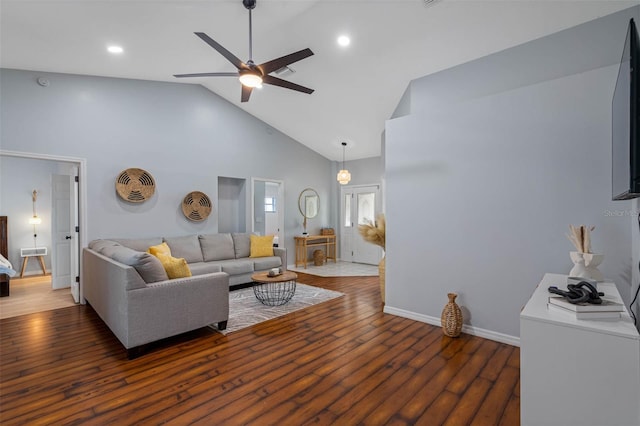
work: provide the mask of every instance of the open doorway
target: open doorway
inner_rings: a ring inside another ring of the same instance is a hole
[[[33,288],[31,296],[37,291],[48,290],[53,291],[55,283],[57,299],[61,291],[75,303],[82,303],[81,269],[79,260],[81,247],[86,245],[83,229],[86,229],[84,201],[86,197],[81,184],[86,173],[86,163],[84,159],[0,150],[0,214],[8,216],[8,258],[17,274],[11,281],[10,295],[2,299],[1,304],[4,308],[14,303],[19,303],[18,296]],[[38,258],[25,259],[24,254],[31,252],[37,247],[46,247],[46,254]],[[41,310],[56,309],[57,304],[45,299]],[[37,200],[33,201],[31,195],[35,189],[38,193]],[[40,221],[36,224],[30,219],[37,214]],[[37,306],[36,299],[32,297],[29,304]],[[69,183],[61,186],[60,179]],[[61,238],[66,244],[58,244]]]
[[[274,235],[274,245],[285,244],[284,227],[284,182],[279,180],[259,178],[252,177],[252,193],[251,202],[252,222],[251,231],[259,235]]]

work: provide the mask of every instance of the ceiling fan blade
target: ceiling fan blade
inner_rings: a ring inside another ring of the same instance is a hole
[[[238,77],[240,73],[236,72],[212,72],[208,73],[203,73],[181,74],[177,74],[173,76],[177,78],[192,77],[206,77],[227,76],[233,76]]]
[[[308,48],[278,58],[258,65],[258,69],[259,67],[265,75],[270,73],[283,67],[301,60],[313,55],[314,53]]]
[[[248,101],[252,91],[252,89],[253,88],[242,85],[242,91],[241,98],[241,102],[246,102]]]
[[[314,92],[314,90],[285,80],[269,75],[263,75],[263,83],[278,86],[289,89],[310,94]]]
[[[247,65],[217,42],[211,38],[207,34],[200,32],[193,33],[196,35],[217,51],[222,55],[230,62],[239,69],[248,69]]]

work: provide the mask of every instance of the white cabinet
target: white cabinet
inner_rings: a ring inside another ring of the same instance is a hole
[[[640,426],[640,337],[629,314],[625,311],[620,320],[579,320],[561,312],[549,311],[547,307],[548,287],[553,285],[566,290],[566,275],[546,274],[521,312],[520,318],[521,370],[521,425],[526,426],[540,425],[621,426]],[[597,290],[604,292],[606,297],[621,301],[614,283],[600,283]]]

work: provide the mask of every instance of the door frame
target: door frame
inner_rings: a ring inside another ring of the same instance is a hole
[[[353,244],[353,240],[359,236],[357,225],[352,222],[352,228],[349,240],[343,232],[343,221],[345,213],[345,208],[344,201],[346,192],[353,192],[360,188],[377,187],[377,193],[375,209],[377,213],[383,213],[384,200],[383,199],[383,187],[381,183],[372,183],[368,184],[348,185],[341,185],[340,190],[339,213],[338,224],[340,235],[340,260],[348,262],[353,262],[353,257],[351,254],[345,255]],[[352,204],[352,209],[355,207]]]
[[[87,212],[87,186],[86,182],[87,170],[87,161],[85,158],[25,152],[5,150],[0,149],[0,156],[54,161],[66,163],[71,163],[78,167],[78,176],[79,180],[78,187],[78,217],[79,227],[78,238],[80,250],[87,245],[87,231],[88,227]],[[78,268],[80,277],[79,294],[81,304],[85,303],[83,295],[83,279],[82,256],[78,252],[79,260]]]

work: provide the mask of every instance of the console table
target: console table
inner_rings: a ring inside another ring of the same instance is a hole
[[[549,285],[566,290],[567,276],[558,274],[546,274],[521,312],[520,317],[521,391],[521,425],[625,425],[640,425],[640,336],[629,314],[625,309],[620,320],[580,320],[561,312],[551,311],[547,309]],[[614,282],[598,283],[598,290],[605,293],[604,298],[622,302]]]
[[[313,247],[324,247],[325,249],[326,260],[332,260],[336,263],[336,235],[313,235],[309,236],[294,236],[296,249],[295,262],[295,267],[302,266],[306,269],[308,261],[308,248]]]

